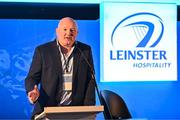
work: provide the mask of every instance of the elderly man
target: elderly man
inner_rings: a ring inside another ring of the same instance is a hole
[[[51,106],[72,106],[95,105],[95,84],[92,78],[91,73],[92,68],[94,69],[93,65],[93,61],[92,54],[90,46],[87,45],[80,42],[76,41],[76,37],[78,33],[76,21],[69,17],[64,17],[66,18],[61,19],[56,30],[56,38],[55,40],[39,46],[35,50],[35,51],[30,69],[28,74],[25,80],[25,86],[28,96],[30,102],[35,105],[33,113],[32,118],[43,111],[44,107]],[[40,88],[39,90],[38,84],[40,84]]]

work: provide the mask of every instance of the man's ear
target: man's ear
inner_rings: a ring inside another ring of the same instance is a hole
[[[56,28],[56,35],[59,36],[60,30],[60,28]]]
[[[56,34],[59,30],[59,28],[56,28]]]
[[[78,35],[79,31],[77,29],[76,33],[76,37]]]

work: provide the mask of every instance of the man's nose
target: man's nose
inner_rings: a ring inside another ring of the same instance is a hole
[[[72,34],[73,33],[69,30],[67,30],[66,33],[66,35],[71,36]]]

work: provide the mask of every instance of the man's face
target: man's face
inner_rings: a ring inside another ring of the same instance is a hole
[[[56,32],[57,38],[59,42],[62,46],[67,48],[68,47],[72,47],[73,43],[74,44],[77,34],[77,29],[76,25],[74,21],[68,18],[64,18],[64,20],[63,18],[59,24],[58,29],[57,27]]]

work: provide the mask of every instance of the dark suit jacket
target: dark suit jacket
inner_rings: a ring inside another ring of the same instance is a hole
[[[39,84],[40,82],[40,96],[35,104],[34,109],[32,116],[41,113],[46,106],[57,106],[58,103],[56,99],[58,88],[62,88],[62,81],[63,83],[62,74],[62,67],[60,55],[56,40],[39,46],[35,49],[35,51],[30,69],[28,75],[25,80],[25,87],[27,92],[31,91],[34,87],[35,84]],[[92,54],[90,46],[84,44],[80,42],[77,42],[74,49],[73,57],[73,73],[72,94],[72,101],[71,105],[74,106],[91,105],[95,105],[95,84],[91,77],[90,67],[88,65],[84,57],[86,57],[93,68],[93,63]]]

